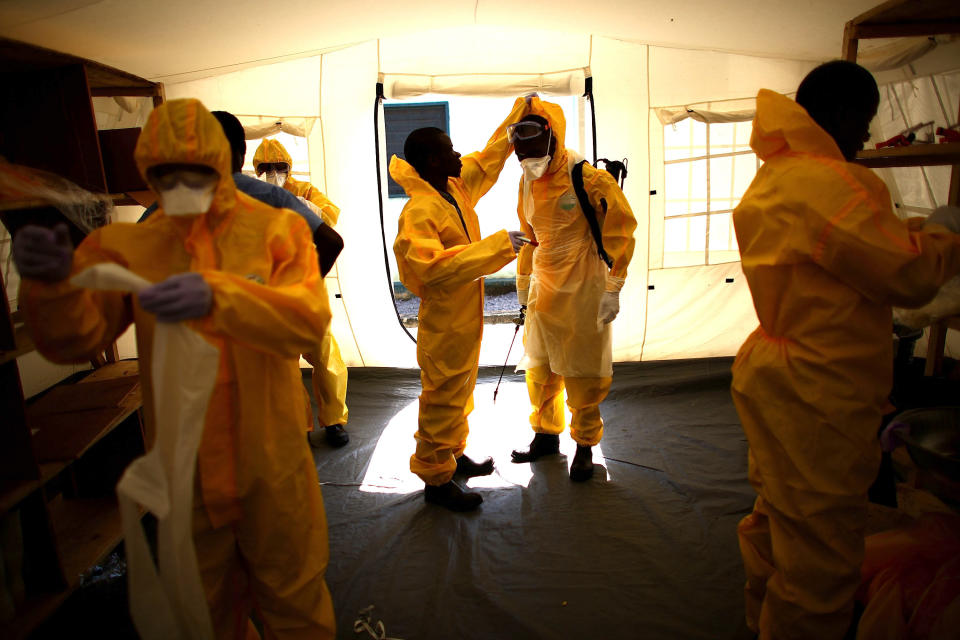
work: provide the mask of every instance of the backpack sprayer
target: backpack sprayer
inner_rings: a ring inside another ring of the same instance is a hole
[[[585,160],[574,165],[571,175],[573,186],[582,211],[587,221],[596,244],[599,256],[608,268],[612,268],[612,261],[606,253],[603,247],[601,230],[595,209],[590,202],[583,185],[583,167]],[[597,162],[603,162],[605,170],[611,174],[621,190],[627,174],[627,165],[628,161],[625,157],[622,161],[612,161],[602,157]],[[522,304],[518,317],[511,320],[516,326],[505,361],[500,373],[493,397],[495,403],[501,381],[518,332],[525,322],[526,306]],[[601,199],[601,205],[606,213],[606,201]],[[534,242],[526,240],[530,244],[537,246]]]

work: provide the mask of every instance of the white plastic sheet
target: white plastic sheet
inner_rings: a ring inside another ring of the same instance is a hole
[[[117,486],[127,557],[131,616],[143,640],[167,640],[174,638],[205,640],[213,638],[213,628],[200,577],[192,534],[192,522],[195,467],[208,402],[212,392],[219,361],[219,351],[183,323],[156,323],[151,368],[156,411],[156,441],[149,453],[131,462]],[[94,265],[70,279],[74,285],[92,289],[137,292],[152,284],[115,263]],[[140,506],[155,515],[158,522],[158,568],[154,564],[140,521]]]

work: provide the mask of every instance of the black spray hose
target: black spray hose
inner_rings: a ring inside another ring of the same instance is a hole
[[[377,188],[382,242],[386,276],[391,299],[398,322],[404,331],[415,344],[416,339],[404,324],[397,308],[392,278],[390,272],[388,253],[386,239],[384,217],[384,208],[382,190],[382,183],[379,147],[379,112],[381,103],[384,98],[382,82],[377,82],[376,87],[376,95],[374,109],[375,154],[376,162]]]
[[[585,77],[585,92],[583,95],[589,100],[591,107],[591,125],[592,135],[593,165],[596,166],[597,162],[597,147],[596,124],[595,99],[592,91],[593,81],[592,77]]]

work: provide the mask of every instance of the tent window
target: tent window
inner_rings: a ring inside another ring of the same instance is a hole
[[[386,156],[388,160],[394,155],[404,159],[403,148],[404,142],[409,134],[416,129],[426,127],[436,127],[449,134],[449,102],[431,102],[429,103],[403,104],[384,104],[384,120],[386,147]],[[406,197],[406,193],[400,185],[396,183],[388,172],[388,197],[393,198]]]
[[[281,143],[290,155],[293,163],[290,174],[293,179],[300,181],[310,181],[310,173],[309,152],[307,138],[293,135],[283,132],[278,132],[267,137],[276,140]],[[252,177],[256,177],[252,162],[255,153],[263,139],[246,140],[246,152],[242,172]]]
[[[758,168],[758,160],[749,146],[751,122],[707,124],[688,118],[664,128],[664,185],[665,205],[663,267],[672,267],[714,264],[739,261],[739,252],[732,223],[732,213],[751,182]]]

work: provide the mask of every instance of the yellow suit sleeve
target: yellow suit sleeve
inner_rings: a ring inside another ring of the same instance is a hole
[[[812,257],[817,264],[870,299],[880,303],[904,307],[922,306],[935,296],[941,285],[960,271],[960,236],[933,225],[925,231],[910,230],[917,225],[899,220],[893,212],[886,191],[872,194],[861,188],[856,190],[848,198],[835,200],[837,206],[812,208],[816,215],[807,217]]]
[[[530,244],[524,244],[517,257],[517,269],[516,286],[518,290],[529,289],[529,282],[533,267],[533,255],[535,246]],[[521,179],[519,188],[518,205],[518,219],[522,230],[526,236],[533,241],[537,242],[536,236],[532,227],[526,219],[523,209],[523,183]]]
[[[476,242],[444,248],[435,217],[424,207],[411,207],[401,215],[400,228],[394,247],[398,259],[415,279],[427,287],[445,289],[452,289],[497,271],[516,258],[507,231],[501,230]],[[419,287],[415,284],[412,290],[416,293]]]
[[[471,205],[475,205],[479,200],[496,182],[507,159],[513,151],[513,145],[508,141],[506,130],[508,126],[522,119],[529,109],[524,98],[518,98],[515,103],[510,113],[494,132],[483,150],[469,154],[461,159],[463,165],[461,176],[471,201]]]
[[[320,209],[322,218],[325,224],[334,227],[338,221],[340,209],[319,190],[311,185],[310,185],[304,197]]]
[[[133,321],[131,294],[112,291],[96,291],[75,287],[67,280],[54,284],[24,278],[21,284],[19,302],[32,338],[39,353],[52,362],[63,363],[83,362],[91,359],[106,348],[122,334]],[[101,230],[95,230],[75,249],[72,270],[73,275],[97,263],[112,262],[127,266],[122,257],[106,250],[100,244]]]
[[[291,214],[276,217],[267,241],[273,260],[273,269],[269,282],[260,284],[241,275],[217,270],[208,270],[201,272],[213,291],[213,308],[208,316],[196,321],[202,331],[221,336],[260,351],[285,357],[295,357],[316,348],[330,325],[331,313],[325,288],[319,273],[318,260],[308,226],[301,217]]]
[[[613,177],[605,170],[595,168],[584,163],[583,167],[584,187],[599,218],[604,249],[613,263],[607,279],[607,291],[619,291],[627,274],[627,270],[633,255],[635,244],[634,234],[637,222],[628,201]],[[603,203],[606,209],[605,215]]]

